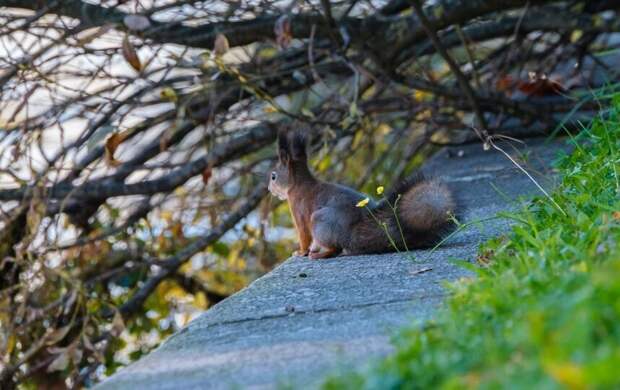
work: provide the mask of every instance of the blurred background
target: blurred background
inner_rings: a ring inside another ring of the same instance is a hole
[[[57,389],[88,386],[146,353],[201,312],[240,289],[287,258],[297,246],[287,205],[266,193],[267,178],[276,160],[274,143],[278,129],[290,122],[303,125],[312,140],[313,168],[319,177],[371,192],[378,185],[389,187],[415,170],[442,145],[478,142],[481,153],[494,146],[494,141],[578,131],[618,87],[620,1],[446,0],[427,1],[375,0],[241,0],[237,1],[145,0],[0,0],[0,388]]]

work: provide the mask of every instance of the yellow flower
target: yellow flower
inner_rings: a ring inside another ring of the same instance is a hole
[[[270,105],[265,106],[264,111],[266,113],[274,113],[278,111],[274,106],[269,104]]]
[[[356,204],[356,207],[361,208],[366,206],[369,202],[369,198],[367,197],[363,199]]]
[[[171,87],[166,87],[160,91],[160,95],[162,99],[167,101],[176,102],[178,99],[177,95],[174,89],[170,88]]]
[[[379,195],[383,194],[384,190],[384,187],[382,186],[378,186],[380,187],[377,187],[376,191],[378,195]]]

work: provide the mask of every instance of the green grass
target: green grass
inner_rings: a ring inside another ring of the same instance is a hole
[[[537,198],[528,206],[511,216],[519,221],[508,235],[488,242],[481,248],[480,257],[489,260],[488,265],[477,268],[477,278],[450,284],[452,294],[432,322],[402,332],[395,340],[396,353],[367,372],[329,378],[324,385],[325,389],[358,388],[378,389],[395,388],[450,389],[473,388],[553,389],[620,388],[620,181],[620,93],[592,124],[573,139],[576,146],[571,155],[563,157],[558,164],[562,181],[551,195],[564,211],[566,216],[545,197]]]

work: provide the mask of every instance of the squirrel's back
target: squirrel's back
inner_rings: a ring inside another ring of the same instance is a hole
[[[438,180],[426,178],[420,174],[412,176],[379,202],[364,200],[366,196],[348,187],[317,180],[309,169],[305,135],[297,131],[278,133],[278,165],[270,174],[269,190],[281,199],[288,200],[300,243],[299,254],[317,258],[331,257],[340,253],[352,254],[376,253],[432,246],[454,227],[451,216],[455,214],[456,206],[452,192]]]

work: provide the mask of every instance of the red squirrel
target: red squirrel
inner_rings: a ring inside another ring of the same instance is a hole
[[[437,242],[455,226],[450,217],[455,213],[456,204],[452,192],[438,180],[425,178],[419,173],[412,176],[379,201],[373,200],[364,194],[342,185],[322,181],[316,178],[309,169],[305,134],[298,131],[280,131],[278,135],[278,160],[275,170],[270,173],[268,189],[274,195],[288,202],[299,240],[299,249],[293,255],[308,256],[312,259],[328,258],[339,255],[351,255],[387,252],[395,250],[387,233],[399,249],[429,247]],[[396,204],[397,221],[392,208]]]

